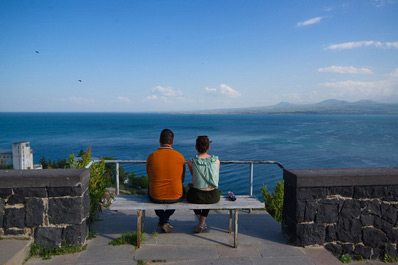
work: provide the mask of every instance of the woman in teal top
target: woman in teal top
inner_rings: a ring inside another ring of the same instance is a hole
[[[210,142],[208,136],[202,136],[197,136],[195,149],[199,152],[197,156],[188,161],[188,166],[192,176],[193,183],[188,185],[190,188],[187,194],[187,200],[192,203],[205,204],[210,204],[219,202],[220,198],[220,192],[218,189],[220,166],[220,162],[217,156],[212,156],[207,153],[210,148]],[[194,228],[195,232],[199,233],[206,229],[206,219],[210,209],[202,209],[200,210],[194,210],[199,222]]]

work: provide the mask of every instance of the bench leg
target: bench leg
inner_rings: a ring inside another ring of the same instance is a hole
[[[228,229],[230,235],[232,232],[232,210],[229,210],[229,231]]]
[[[235,209],[234,226],[234,248],[237,248],[238,246],[238,241],[237,243],[238,237],[238,215],[239,209]]]
[[[137,210],[137,248],[140,248],[141,238],[141,223],[142,215],[141,210]]]
[[[141,220],[142,218],[141,223],[141,232],[144,233],[145,229],[145,210],[142,210],[142,215]]]

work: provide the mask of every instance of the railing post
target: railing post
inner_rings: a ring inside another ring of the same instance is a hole
[[[249,195],[252,196],[253,194],[253,180],[254,164],[252,163],[250,163],[250,186]]]
[[[116,195],[119,195],[119,163],[116,163]]]

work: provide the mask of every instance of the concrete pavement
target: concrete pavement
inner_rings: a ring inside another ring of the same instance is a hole
[[[239,213],[239,224],[238,249],[233,248],[233,234],[228,234],[228,211],[211,211],[207,222],[208,228],[205,232],[198,234],[193,233],[193,228],[196,223],[193,211],[186,211],[180,210],[175,212],[170,221],[174,228],[172,233],[162,233],[157,226],[158,221],[153,211],[147,211],[145,225],[145,239],[142,247],[138,249],[131,245],[115,246],[109,245],[110,241],[117,238],[122,234],[128,231],[136,230],[136,211],[127,211],[115,212],[108,210],[104,210],[99,219],[93,224],[92,229],[98,236],[93,239],[89,240],[87,249],[79,253],[53,257],[49,260],[42,260],[38,258],[31,258],[24,264],[71,265],[110,264],[120,265],[135,264],[155,264],[198,265],[210,264],[225,265],[276,264],[287,265],[342,265],[339,261],[323,248],[300,248],[289,245],[280,232],[280,226],[266,211],[254,211],[250,214],[244,210]],[[379,264],[362,262],[353,264]]]

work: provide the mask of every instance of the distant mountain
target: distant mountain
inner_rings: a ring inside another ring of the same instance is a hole
[[[398,103],[392,104],[380,103],[370,100],[362,100],[355,102],[349,102],[341,100],[331,99],[317,103],[311,104],[294,104],[286,102],[281,102],[275,105],[270,106],[246,108],[219,109],[193,112],[189,113],[217,114],[346,114],[369,115],[381,114],[398,115]]]

